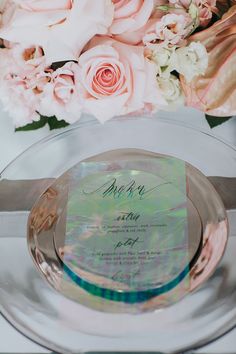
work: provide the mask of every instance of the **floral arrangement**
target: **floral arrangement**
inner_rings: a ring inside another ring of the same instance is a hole
[[[0,0],[0,98],[6,111],[12,116],[16,128],[34,129],[47,123],[53,128],[73,123],[79,119],[82,113],[92,114],[102,123],[118,115],[136,114],[138,112],[154,113],[158,110],[172,110],[183,104],[197,108],[210,115],[221,116],[235,115],[236,109],[236,0],[68,0]]]

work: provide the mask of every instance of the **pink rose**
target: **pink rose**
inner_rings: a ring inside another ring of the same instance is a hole
[[[110,28],[110,32],[114,35],[118,35],[122,34],[126,32],[131,32],[136,31],[145,25],[150,17],[153,11],[154,7],[154,0],[112,0],[114,5],[114,19],[112,24]]]
[[[43,47],[48,62],[53,62],[69,60],[76,60],[82,49],[93,36],[97,34],[106,34],[109,26],[110,26],[113,18],[113,6],[110,0],[98,0],[94,1],[88,0],[75,0],[71,1],[59,0],[16,0],[17,5],[13,14],[9,21],[0,29],[0,37],[13,42],[19,42],[28,45],[34,44]]]
[[[159,44],[166,46],[167,45],[181,45],[184,39],[189,33],[189,25],[192,21],[190,16],[187,13],[178,15],[174,13],[169,13],[171,14],[164,15],[161,19],[157,20],[144,36],[143,39],[144,44],[148,45]]]
[[[156,23],[157,19],[151,18],[150,18],[146,24],[138,30],[129,32],[125,32],[119,35],[112,35],[112,36],[114,39],[127,44],[134,45],[143,45],[143,40],[144,34],[153,29],[153,25]]]
[[[85,110],[103,122],[117,115],[122,115],[144,109],[146,105],[152,104],[161,105],[165,103],[159,91],[156,81],[156,66],[144,58],[144,48],[131,46],[109,39],[95,39],[91,45],[91,48],[81,55],[79,59],[79,64],[81,68],[80,81],[84,89]]]
[[[79,119],[81,114],[82,107],[81,102],[81,96],[79,90],[79,83],[77,83],[78,71],[79,70],[78,65],[72,62],[68,62],[62,67],[53,72],[44,75],[47,77],[47,84],[44,86],[39,110],[42,115],[49,116],[56,116],[58,120],[64,120],[69,123],[73,123]]]

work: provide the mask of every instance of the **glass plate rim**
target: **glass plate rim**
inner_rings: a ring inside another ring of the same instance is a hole
[[[6,173],[9,168],[19,159],[27,153],[39,146],[57,138],[67,133],[82,129],[89,126],[98,126],[103,125],[95,118],[88,115],[84,115],[84,120],[77,122],[62,130],[48,135],[40,139],[25,149],[20,153],[3,168],[0,172],[0,182],[3,174]],[[155,120],[155,123],[159,121],[168,125],[181,126],[188,129],[202,134],[208,136],[213,139],[218,141],[231,149],[236,152],[236,145],[233,144],[227,141],[223,138],[216,135],[212,134],[204,129],[203,128],[199,129],[191,124],[180,121],[175,120],[168,118],[150,115],[144,116],[118,116],[104,123],[105,124],[111,124],[115,122],[121,123],[124,121],[140,120],[147,121]]]

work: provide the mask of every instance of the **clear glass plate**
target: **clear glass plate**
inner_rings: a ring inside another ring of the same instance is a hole
[[[207,254],[201,253],[203,266],[199,272],[206,268],[206,259],[209,252],[215,263],[208,273],[211,277],[195,290],[172,305],[164,308],[156,306],[151,298],[148,308],[149,312],[138,311],[112,311],[113,307],[109,305],[106,311],[87,302],[87,294],[83,293],[80,301],[75,301],[73,296],[64,296],[56,287],[58,277],[46,267],[44,276],[35,265],[30,255],[27,242],[27,222],[30,211],[38,199],[55,181],[59,177],[81,161],[109,151],[121,149],[136,149],[175,157],[188,163],[202,172],[202,184],[206,180],[211,192],[206,200],[219,214],[224,215],[224,208],[215,190],[203,175],[208,176],[213,184],[217,181],[218,185],[224,184],[224,190],[231,187],[230,196],[224,200],[226,208],[232,207],[235,199],[233,182],[236,175],[236,152],[233,147],[203,132],[165,120],[153,118],[131,117],[127,119],[115,119],[103,125],[90,121],[68,129],[61,133],[37,143],[12,162],[1,174],[0,189],[0,220],[1,224],[0,243],[2,254],[0,261],[0,308],[3,315],[19,330],[25,335],[40,344],[52,350],[65,353],[94,351],[129,350],[134,352],[141,351],[182,352],[202,346],[218,338],[236,325],[236,273],[234,265],[234,257],[236,246],[236,234],[233,223],[235,216],[232,210],[228,212],[229,222],[229,239],[224,256],[213,275],[212,272],[223,254],[227,237],[227,222],[224,217],[224,232],[218,232]],[[45,280],[45,274],[53,283],[54,289]],[[50,249],[46,243],[43,250],[47,253]]]

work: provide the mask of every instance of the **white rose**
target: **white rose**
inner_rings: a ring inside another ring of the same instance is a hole
[[[208,67],[208,55],[205,46],[198,42],[192,42],[189,46],[176,49],[176,53],[174,67],[178,72],[184,76],[187,82],[189,82],[196,76],[203,75]]]
[[[151,53],[150,59],[157,65],[158,69],[158,71],[157,69],[159,75],[164,77],[168,77],[170,76],[170,72],[173,70],[172,65],[173,57],[175,54],[176,47],[170,47],[172,48],[156,46],[156,48],[152,50],[152,55]]]
[[[158,65],[162,67],[167,66],[170,64],[170,61],[173,51],[174,48],[158,47],[157,48],[153,50],[152,54],[152,58],[154,62]]]
[[[183,104],[184,101],[180,83],[179,79],[175,76],[171,74],[168,78],[158,76],[157,79],[158,86],[164,99],[165,99],[168,105],[174,106],[178,105]]]
[[[193,27],[194,25],[193,30],[195,30],[199,25],[199,9],[194,2],[191,2],[190,7],[189,5],[189,9],[188,11],[190,15],[193,20]]]

